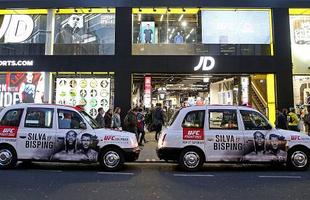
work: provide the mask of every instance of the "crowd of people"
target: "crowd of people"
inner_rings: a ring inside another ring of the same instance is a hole
[[[276,127],[282,129],[296,131],[300,132],[301,131],[305,132],[306,134],[310,136],[310,106],[305,107],[307,108],[307,112],[301,112],[298,114],[297,114],[295,109],[293,108],[287,109],[285,108],[281,110],[283,111],[277,110]]]
[[[146,128],[149,132],[155,131],[155,140],[157,141],[167,118],[165,114],[161,104],[157,103],[155,107],[151,109],[144,109],[141,107],[135,107],[129,110],[124,119],[123,124],[121,123],[121,119],[120,115],[122,110],[117,106],[114,110],[110,109],[105,112],[102,107],[98,109],[98,114],[95,119],[100,127],[101,128],[109,128],[131,132],[135,134],[138,142],[140,146],[144,145],[143,143],[149,142],[145,138],[145,132]]]

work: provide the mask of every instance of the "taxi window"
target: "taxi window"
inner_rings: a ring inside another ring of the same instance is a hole
[[[237,114],[236,110],[222,110],[218,109],[220,110],[209,110],[209,129],[215,129],[234,130],[238,130]]]
[[[52,128],[53,122],[53,111],[55,110],[48,108],[28,108],[25,120],[25,125],[23,126],[30,128]]]
[[[204,121],[205,111],[203,110],[199,110],[195,111],[192,111],[186,114],[186,115],[183,121],[182,126],[182,127],[187,128],[204,128]]]
[[[6,112],[0,123],[0,125],[5,126],[13,126],[18,127],[20,123],[21,118],[23,111],[23,109],[12,109],[14,110],[10,110]]]
[[[240,111],[244,125],[245,130],[265,130],[269,128],[269,124],[267,120],[259,113],[254,111],[240,110]]]
[[[83,120],[80,115],[76,112],[67,110],[64,110],[58,109],[58,125],[59,129],[80,129],[80,125]]]

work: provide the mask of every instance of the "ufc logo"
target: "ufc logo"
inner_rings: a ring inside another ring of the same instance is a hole
[[[213,57],[207,56],[202,56],[204,57],[200,57],[200,59],[198,65],[194,67],[194,71],[198,71],[198,70],[202,69],[202,71],[208,71],[213,69],[215,65],[215,59]]]
[[[8,134],[13,133],[13,129],[11,128],[4,128],[3,131],[3,133],[10,133]]]
[[[188,136],[200,136],[200,131],[188,131]]]
[[[32,34],[34,25],[32,18],[28,15],[5,15],[0,29],[0,40],[4,35],[4,43],[17,43],[25,41],[28,37]]]

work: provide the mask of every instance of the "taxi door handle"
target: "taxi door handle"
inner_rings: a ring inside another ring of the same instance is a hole
[[[25,139],[27,137],[25,136],[19,136],[20,138]]]
[[[61,140],[65,138],[63,137],[57,137],[57,139]]]

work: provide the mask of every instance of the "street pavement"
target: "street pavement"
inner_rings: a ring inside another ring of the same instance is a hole
[[[0,171],[0,200],[23,199],[29,200],[44,199],[63,199],[86,200],[107,199],[111,200],[128,199],[148,199],[152,200],[156,199],[179,200],[188,199],[192,200],[201,199],[208,199],[212,200],[217,199],[262,199],[267,200],[272,199],[300,199],[305,200],[310,199],[310,171],[299,172],[289,171],[283,166],[257,165],[237,165],[227,164],[223,165],[213,164],[206,164],[201,172],[190,173],[181,171],[176,164],[162,162],[157,159],[155,151],[156,143],[153,139],[154,134],[149,134],[146,139],[150,141],[144,145],[139,162],[126,164],[125,168],[121,172],[102,172],[97,164],[88,165],[82,164],[34,163],[29,166],[24,165],[20,163],[15,169]]]

